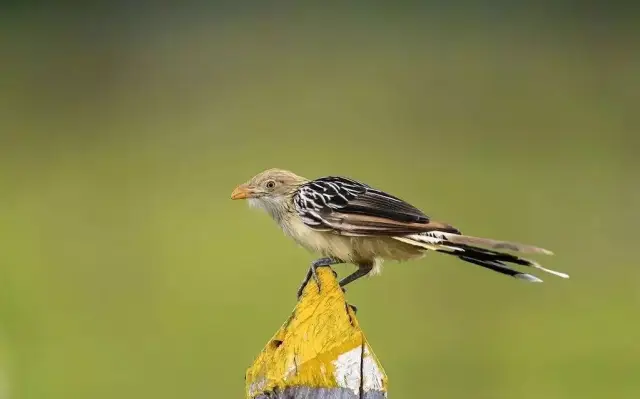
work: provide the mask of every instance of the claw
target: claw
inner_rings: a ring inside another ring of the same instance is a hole
[[[337,264],[342,262],[336,259],[330,258],[322,258],[312,262],[306,276],[298,290],[297,295],[298,300],[301,298],[303,291],[306,286],[311,278],[313,278],[317,285],[319,294],[321,291],[321,282],[317,273],[316,269],[319,267],[330,267],[334,277],[337,277],[337,273],[331,268],[332,265]]]
[[[309,268],[309,269],[297,292],[297,300],[299,301],[302,296],[304,289],[308,283],[312,275],[312,268]]]
[[[321,282],[316,270],[318,266],[312,265],[311,269],[313,279],[317,285],[319,294],[321,291]]]

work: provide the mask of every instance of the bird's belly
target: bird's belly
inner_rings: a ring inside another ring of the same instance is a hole
[[[423,250],[388,237],[377,237],[347,236],[339,235],[326,231],[319,231],[311,229],[299,220],[294,220],[284,228],[285,233],[290,236],[300,245],[308,250],[325,256],[337,258],[344,261],[356,263],[371,263],[379,259],[402,261],[419,257],[423,255]]]

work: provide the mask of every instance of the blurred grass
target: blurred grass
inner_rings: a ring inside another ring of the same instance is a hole
[[[286,167],[308,177],[342,173],[391,192],[470,233],[529,242],[552,249],[557,255],[544,260],[550,267],[570,273],[571,281],[547,278],[544,285],[526,285],[436,255],[408,264],[388,264],[383,275],[352,286],[348,298],[360,308],[359,318],[390,377],[392,397],[636,398],[640,392],[638,270],[633,250],[640,195],[637,126],[638,55],[626,30],[614,25],[521,23],[497,24],[449,15],[303,13],[224,17],[205,14],[191,19],[161,15],[140,21],[96,25],[31,14],[2,25],[0,115],[0,365],[0,398],[241,397],[244,371],[293,306],[294,292],[312,257],[287,240],[267,217],[228,199],[232,187],[268,167]]]

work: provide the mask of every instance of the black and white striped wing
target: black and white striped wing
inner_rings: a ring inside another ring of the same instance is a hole
[[[301,186],[293,197],[293,202],[296,210],[304,223],[309,227],[317,230],[330,231],[343,235],[361,236],[374,235],[385,235],[389,236],[416,233],[430,230],[430,218],[417,208],[398,198],[351,179],[330,176],[314,180]]]

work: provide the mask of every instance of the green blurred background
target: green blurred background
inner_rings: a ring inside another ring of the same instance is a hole
[[[400,3],[305,7],[277,3],[168,8],[119,4],[102,7],[2,6],[0,25],[0,399],[115,398],[242,398],[245,370],[290,312],[298,285],[313,257],[287,239],[267,216],[228,199],[233,188],[264,169],[279,166],[311,178],[334,173],[350,176],[405,198],[435,218],[449,221],[467,233],[532,243],[554,250],[556,256],[537,260],[571,275],[570,281],[542,275],[545,284],[529,285],[440,255],[405,264],[388,264],[381,277],[360,281],[348,290],[349,301],[359,306],[359,319],[389,376],[392,398],[640,398],[640,275],[635,228],[640,219],[640,170],[638,128],[640,63],[634,14],[621,9],[499,4],[444,6],[432,1],[411,7]],[[342,275],[353,270],[351,266],[337,266]]]

